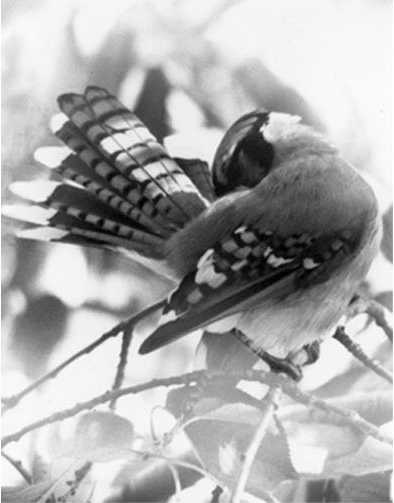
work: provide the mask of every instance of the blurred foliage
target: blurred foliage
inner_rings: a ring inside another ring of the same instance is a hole
[[[48,176],[34,163],[33,152],[39,145],[56,143],[48,128],[49,117],[56,112],[56,96],[66,91],[81,91],[88,83],[106,87],[134,110],[160,140],[172,133],[187,132],[198,139],[197,131],[224,129],[238,116],[259,106],[300,115],[305,122],[328,134],[372,183],[385,214],[382,254],[370,274],[366,288],[387,306],[391,304],[392,218],[391,194],[389,188],[391,163],[390,100],[391,86],[388,38],[391,1],[329,0],[313,3],[308,0],[253,1],[249,0],[116,0],[2,0],[3,74],[2,188],[3,202],[10,198],[6,188],[12,181]],[[166,293],[170,285],[150,271],[107,252],[14,240],[12,227],[5,222],[3,229],[3,368],[7,389],[30,382],[102,330]],[[91,439],[105,462],[86,467],[87,456],[80,459],[81,428],[57,442],[78,452],[78,463],[66,456],[50,454],[35,435],[16,452],[34,474],[41,455],[48,460],[47,470],[29,488],[18,486],[19,480],[6,471],[6,480],[15,487],[6,491],[4,501],[40,501],[54,489],[69,502],[88,497],[94,484],[99,484],[92,501],[160,501],[174,492],[174,477],[163,460],[137,458],[126,463],[122,431],[138,444],[137,430],[146,438],[151,408],[156,403],[165,402],[165,391],[121,402],[119,416],[85,416],[83,443]],[[338,452],[338,438],[353,445],[352,457],[355,466],[363,444],[342,428],[314,422],[306,420],[314,452],[323,449],[338,462],[336,479],[331,464],[316,482],[304,475],[294,481],[294,460],[280,450],[272,479],[276,481],[275,495],[282,501],[366,501],[370,498],[388,502],[388,474],[383,463],[375,473],[355,473],[338,467],[345,452]],[[390,420],[383,381],[350,359],[343,349],[328,341],[323,347],[321,360],[307,370],[302,385],[324,398],[335,398],[364,407],[362,413],[378,426]],[[189,427],[190,447],[170,455],[191,462],[197,450],[200,461],[220,478],[223,474],[216,455],[226,440],[225,456],[236,456],[255,422],[251,413],[245,423],[233,421],[245,405],[220,390],[215,397],[211,393],[207,402],[218,409]],[[17,416],[11,415],[6,427],[14,428],[33,414],[32,406],[41,413],[91,395],[96,387],[105,388],[116,368],[117,345],[93,356],[95,360],[67,373],[64,380],[46,389]],[[184,371],[192,359],[198,341],[189,339],[142,360],[133,353],[133,364],[127,369],[126,383],[150,379],[159,372],[167,375]],[[389,344],[373,324],[357,319],[352,333],[371,355],[390,365]],[[202,487],[195,472],[183,467],[178,471],[187,502],[217,496],[216,486]],[[277,431],[267,438],[266,451],[272,453],[283,439]],[[188,388],[183,397],[172,395],[178,413],[190,398]],[[264,472],[274,468],[261,450],[257,459]],[[216,417],[224,401],[238,408],[220,412],[220,427]],[[258,495],[258,474],[253,474],[250,484]],[[109,429],[119,429],[119,439],[107,435]],[[156,321],[152,319],[140,330],[139,337]],[[207,151],[204,139],[194,149]],[[198,441],[205,434],[216,442]],[[203,351],[200,344],[196,365]]]

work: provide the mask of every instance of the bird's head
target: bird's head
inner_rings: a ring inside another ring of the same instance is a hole
[[[295,155],[302,155],[307,150],[309,152],[328,148],[333,149],[323,138],[311,128],[300,123],[301,117],[283,113],[269,112],[264,109],[258,109],[243,116],[234,123],[225,134],[215,154],[212,170],[216,194],[220,196],[241,188],[250,188],[254,187],[284,160]]]

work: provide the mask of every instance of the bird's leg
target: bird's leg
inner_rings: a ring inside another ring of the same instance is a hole
[[[252,352],[269,365],[271,371],[275,373],[284,373],[294,380],[297,381],[301,380],[303,374],[300,365],[292,362],[291,358],[280,358],[272,356],[267,352],[260,348],[256,348],[252,340],[239,330],[238,329],[234,329],[230,332]]]

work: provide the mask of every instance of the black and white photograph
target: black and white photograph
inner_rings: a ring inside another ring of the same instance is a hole
[[[2,81],[2,223],[1,466],[3,503],[388,503],[392,500],[393,187],[393,2],[385,0],[1,0]]]

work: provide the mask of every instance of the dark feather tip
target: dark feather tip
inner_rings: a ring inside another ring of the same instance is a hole
[[[157,344],[156,339],[155,337],[149,336],[142,344],[137,352],[141,355],[148,354],[152,352],[160,347],[161,346]]]
[[[158,327],[142,344],[139,349],[139,354],[147,354],[156,350],[173,342],[178,339],[187,334],[187,332],[177,330],[176,325],[174,328],[174,322],[169,322],[164,325]]]
[[[80,94],[76,93],[65,93],[58,96],[57,101],[60,108],[62,105],[63,104],[72,101],[76,98],[83,98]]]
[[[85,95],[90,92],[101,92],[106,94],[107,95],[109,94],[108,90],[102,87],[94,85],[90,85],[86,87],[84,93]]]

